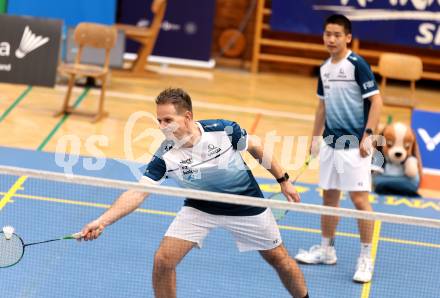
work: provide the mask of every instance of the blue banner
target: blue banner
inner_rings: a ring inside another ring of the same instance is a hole
[[[104,24],[114,24],[116,16],[116,0],[61,0],[15,0],[9,1],[7,10],[8,14],[17,15],[26,15],[40,17],[49,17],[64,20],[64,24],[68,27],[74,27],[80,22],[94,22]]]
[[[412,116],[412,127],[416,134],[422,159],[423,167],[436,170],[440,170],[440,113],[424,111],[422,110],[414,110]]]
[[[16,0],[12,1],[8,1],[7,13],[10,15],[29,16],[60,19],[63,20],[62,38],[63,42],[62,55],[64,61],[65,52],[64,43],[66,39],[67,28],[74,27],[81,22],[93,22],[103,24],[111,25],[115,23],[116,15],[116,0],[62,0]]]
[[[323,31],[323,24],[326,17],[336,13],[346,15],[353,22],[353,36],[362,40],[376,42],[429,48],[440,49],[440,2],[431,0],[409,0],[403,1],[389,0],[296,0],[272,0],[272,16],[270,22],[271,28],[279,31],[321,35]]]
[[[205,61],[210,61],[213,24],[215,9],[215,0],[180,0],[178,1],[168,1],[166,12],[160,33],[152,55],[176,58]],[[152,0],[121,0],[119,3],[119,12],[118,23],[133,24],[141,26],[145,26],[151,24],[152,15],[150,8]],[[127,43],[127,50],[130,52],[136,52],[136,46],[132,43]]]

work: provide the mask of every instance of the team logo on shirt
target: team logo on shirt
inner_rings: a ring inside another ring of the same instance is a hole
[[[221,148],[214,146],[216,145],[210,144],[208,146],[208,156],[211,157],[213,155],[218,154],[221,150]]]
[[[192,158],[187,158],[189,159],[182,160],[180,163],[180,164],[185,165],[187,165],[192,164],[193,160],[192,162]]]
[[[200,179],[201,175],[199,170],[191,167],[192,162],[193,164],[193,159],[191,158],[187,158],[189,159],[181,160],[180,163],[180,167],[183,179],[188,181],[192,181],[198,179]]]
[[[187,166],[183,166],[182,169],[183,179],[189,181],[193,181],[201,178],[201,173],[199,169],[191,168]]]
[[[346,78],[347,77],[343,69],[341,68],[339,71],[338,76],[336,77],[341,78]]]

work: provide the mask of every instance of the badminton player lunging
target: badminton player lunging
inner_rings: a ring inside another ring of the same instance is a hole
[[[169,88],[160,93],[156,99],[158,123],[166,138],[148,165],[141,183],[157,184],[168,177],[175,179],[181,187],[257,197],[264,197],[252,173],[246,166],[239,152],[246,150],[258,161],[263,160],[263,148],[255,143],[237,123],[225,120],[212,120],[194,121],[190,96],[184,90]],[[217,227],[225,228],[233,234],[239,251],[258,251],[265,260],[275,269],[288,292],[295,298],[309,297],[303,274],[282,243],[278,227],[270,209],[256,207],[186,199],[184,205],[168,229],[154,257],[153,285],[156,298],[169,298],[176,297],[176,266],[193,247],[201,248],[204,240],[210,230]],[[143,192],[128,190],[120,196],[106,212],[83,228],[82,233],[84,240],[92,240],[98,238],[104,228],[130,213],[140,206],[148,194]],[[299,202],[300,198],[279,164],[273,158],[269,170],[280,184],[282,191],[289,201]]]

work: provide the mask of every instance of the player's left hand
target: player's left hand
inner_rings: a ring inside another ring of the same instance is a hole
[[[372,154],[373,146],[373,136],[365,135],[362,139],[359,146],[360,152],[361,157],[366,157]]]
[[[282,193],[284,194],[289,202],[300,202],[300,197],[298,193],[296,192],[295,188],[290,180],[288,181],[283,182],[280,184]]]

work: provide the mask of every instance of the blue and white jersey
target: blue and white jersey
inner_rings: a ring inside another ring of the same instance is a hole
[[[327,144],[333,147],[342,148],[349,146],[352,147],[358,144],[363,135],[368,118],[369,111],[371,103],[367,98],[379,93],[377,85],[373,74],[368,64],[364,59],[353,52],[349,51],[346,57],[334,65],[329,58],[320,68],[320,72],[318,82],[317,94],[320,99],[325,101],[325,128],[323,136]]]
[[[201,139],[192,148],[174,148],[172,141],[164,141],[148,165],[142,180],[151,183],[159,183],[165,178],[173,178],[181,187],[209,191],[258,197],[264,197],[255,179],[242,158],[240,152],[247,149],[247,132],[234,122],[220,119],[218,120],[205,120],[196,122],[201,132]],[[237,216],[254,215],[262,213],[266,208],[202,201],[188,198],[185,202],[185,206],[190,206],[211,214],[222,215],[233,215]]]

